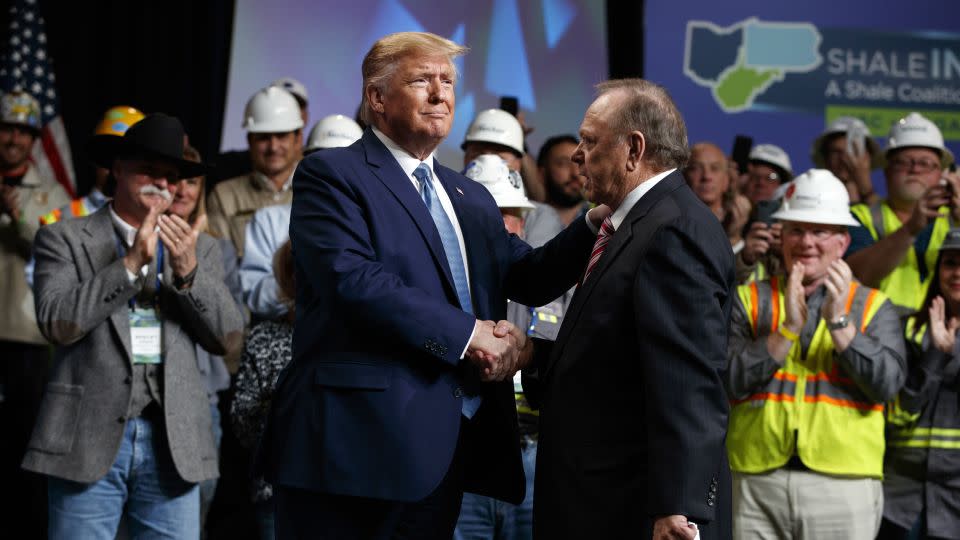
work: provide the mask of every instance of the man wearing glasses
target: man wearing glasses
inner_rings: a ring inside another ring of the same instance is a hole
[[[857,283],[841,257],[858,227],[850,213],[847,187],[828,170],[813,169],[801,175],[786,189],[780,209],[772,216],[782,224],[782,253],[787,274],[740,286],[731,316],[726,382],[731,408],[726,444],[733,477],[733,538],[778,538],[794,540],[833,538],[873,540],[881,523],[884,440],[883,404],[893,398],[905,380],[905,350],[898,312],[883,293]]]
[[[887,200],[871,205],[855,205],[850,210],[863,227],[851,229],[852,242],[845,256],[854,274],[862,283],[877,288],[887,294],[893,303],[910,312],[920,308],[930,281],[938,251],[952,223],[960,223],[960,190],[960,176],[948,170],[954,160],[953,154],[944,145],[942,134],[935,124],[915,111],[892,125],[885,155],[885,173],[888,195]]]

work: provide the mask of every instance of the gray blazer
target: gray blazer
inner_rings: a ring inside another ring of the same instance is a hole
[[[34,243],[36,311],[39,328],[45,337],[58,346],[53,369],[22,466],[27,470],[87,484],[101,479],[113,464],[123,435],[131,393],[132,360],[127,302],[139,289],[130,283],[116,249],[116,237],[108,206],[87,217],[60,222],[41,228]],[[164,414],[169,446],[177,472],[185,481],[197,482],[218,476],[218,460],[212,436],[209,401],[196,362],[195,343],[215,354],[222,354],[242,341],[242,318],[224,283],[221,255],[215,240],[204,234],[197,242],[198,269],[191,287],[182,291],[173,288],[169,257],[165,264],[160,299],[163,322],[164,357],[163,372]]]

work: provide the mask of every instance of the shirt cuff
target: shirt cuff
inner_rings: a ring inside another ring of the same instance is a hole
[[[459,358],[463,360],[471,342],[472,342],[474,336],[476,331],[476,324],[475,324],[472,330],[468,340],[462,351],[462,352]]]
[[[599,233],[600,228],[593,224],[589,218],[589,210],[584,213],[584,219],[587,225],[589,230],[595,235]]]

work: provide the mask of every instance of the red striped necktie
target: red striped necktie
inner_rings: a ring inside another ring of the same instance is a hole
[[[585,282],[593,269],[599,260],[606,246],[612,237],[615,231],[611,218],[608,216],[603,222],[594,245],[588,264],[581,283]]]

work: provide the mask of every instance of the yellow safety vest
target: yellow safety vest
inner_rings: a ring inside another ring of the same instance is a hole
[[[746,279],[743,284],[748,284],[750,283],[763,281],[769,278],[768,272],[763,262],[757,262],[756,266]]]
[[[90,213],[85,203],[85,199],[73,199],[70,204],[63,207],[55,209],[39,218],[40,225],[48,225],[59,221],[63,216],[65,210],[71,214],[66,217],[84,217]]]
[[[938,251],[950,227],[949,217],[942,216],[935,219],[932,235],[924,255],[924,260],[927,270],[925,279],[921,282],[919,266],[915,249],[911,246],[898,265],[891,273],[881,280],[879,289],[887,295],[892,303],[905,307],[912,311],[919,309],[925,297],[934,272]],[[886,201],[881,204],[870,206],[859,204],[851,207],[851,211],[869,232],[876,242],[903,227],[902,223]]]
[[[884,444],[884,422],[883,405],[869,400],[846,373],[834,362],[834,344],[824,321],[820,320],[804,358],[799,341],[794,343],[782,366],[765,386],[746,398],[732,401],[727,443],[730,465],[735,472],[760,473],[783,467],[793,455],[798,455],[806,466],[817,472],[836,475],[882,478]],[[784,297],[785,279],[775,276],[767,281],[738,286],[738,295],[750,321],[752,333],[757,338],[764,338],[778,329],[785,308]],[[860,332],[864,331],[886,298],[881,292],[853,282],[847,300],[847,312]]]

